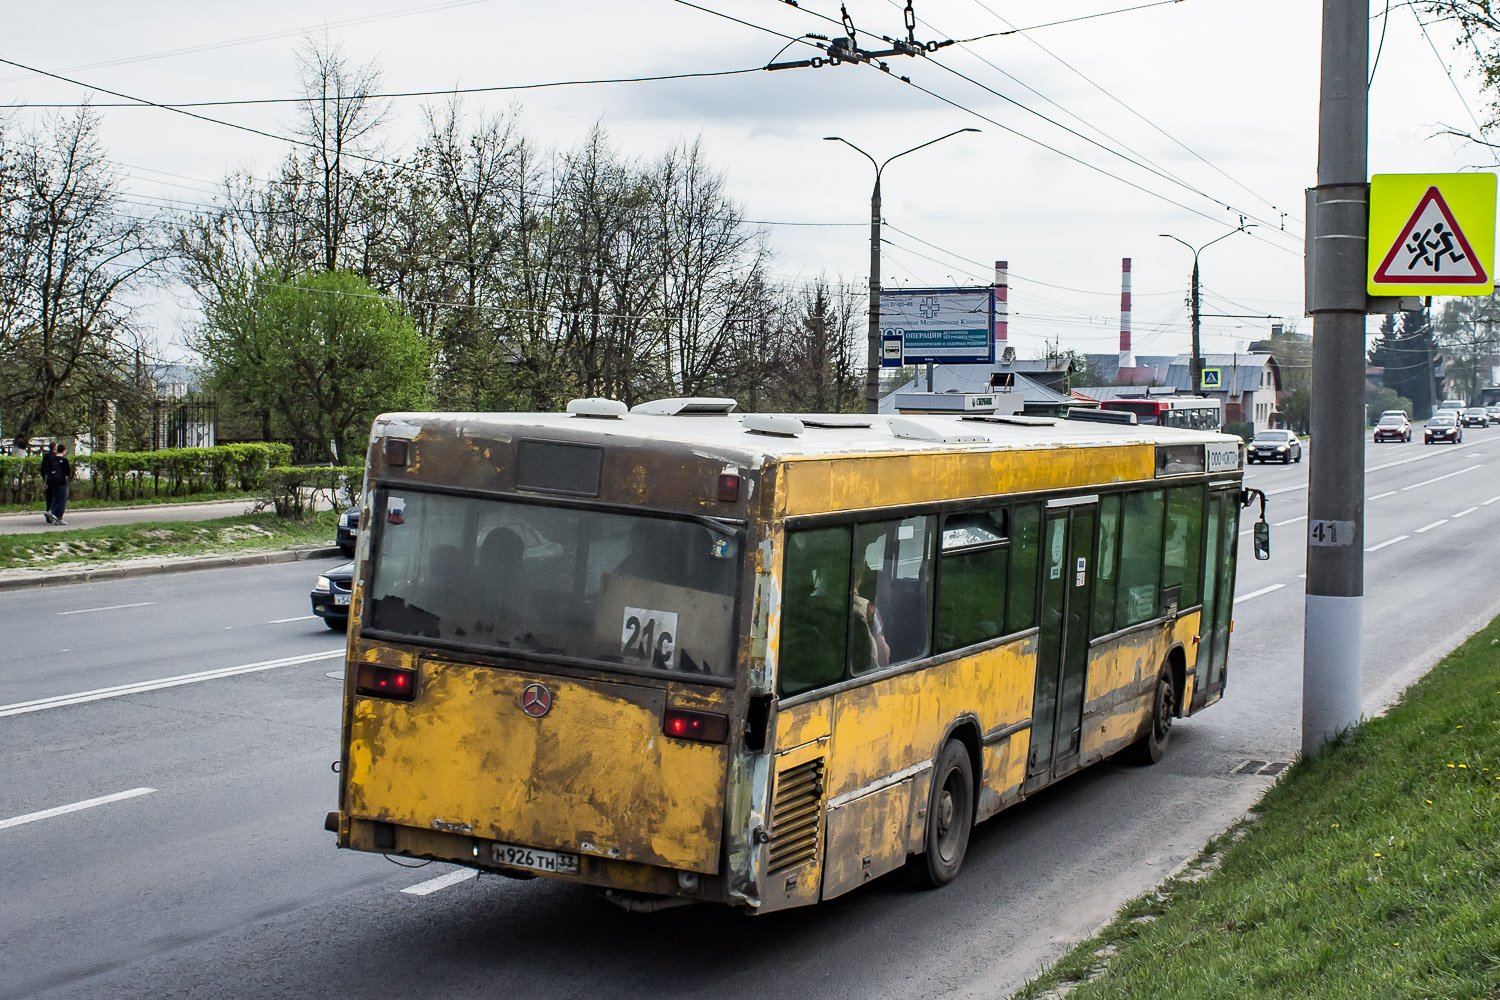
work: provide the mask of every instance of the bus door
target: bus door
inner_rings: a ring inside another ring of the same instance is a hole
[[[1203,600],[1200,622],[1194,688],[1191,709],[1196,710],[1219,696],[1224,688],[1238,538],[1238,504],[1236,491],[1228,490],[1209,493],[1204,547]]]
[[[1043,537],[1039,650],[1026,788],[1031,790],[1075,769],[1080,748],[1094,571],[1090,564],[1097,517],[1097,496],[1049,502]]]

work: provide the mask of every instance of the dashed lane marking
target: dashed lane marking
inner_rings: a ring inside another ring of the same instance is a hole
[[[299,616],[273,620],[269,620],[267,624],[278,624],[295,622],[311,620],[319,616],[315,615],[304,615]]]
[[[1472,506],[1452,515],[1454,519],[1465,516],[1478,510],[1479,506]]]
[[[1497,502],[1500,502],[1500,495],[1482,502],[1480,506],[1488,506]]]
[[[1273,523],[1272,526],[1282,526],[1306,520],[1308,515],[1304,514],[1304,515]]]
[[[1383,498],[1394,495],[1399,491],[1396,490],[1391,490],[1368,498],[1367,502]]]
[[[55,613],[60,616],[122,609],[135,608],[153,605],[157,602],[139,602],[134,603],[94,608],[81,609],[61,612]]]
[[[1415,530],[1416,534],[1424,533],[1442,525],[1448,523],[1449,519],[1443,518]]]
[[[402,893],[419,896],[425,896],[465,881],[474,880],[477,876],[477,872],[467,869],[459,869],[400,890]]]
[[[257,662],[86,691],[0,706],[0,718],[124,696],[266,670],[341,657],[346,653],[342,646],[334,650]]]
[[[1386,541],[1366,548],[1365,552],[1369,553],[1374,552],[1397,543],[1408,539],[1410,535],[1402,534]]]
[[[91,808],[153,793],[156,789],[145,787],[140,787],[128,790],[22,815],[0,821],[0,829],[10,828]]]
[[[1283,589],[1287,585],[1283,584],[1274,584],[1251,592],[1246,594],[1236,596],[1233,603],[1237,604]]]
[[[1413,489],[1460,475],[1476,469],[1482,467],[1482,464],[1477,464],[1447,474],[1422,481],[1401,488],[1401,491],[1408,491]]]

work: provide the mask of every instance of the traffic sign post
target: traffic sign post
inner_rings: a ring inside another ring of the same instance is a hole
[[[1371,296],[1418,295],[1490,295],[1494,289],[1494,254],[1496,219],[1496,175],[1491,173],[1400,175],[1373,175],[1370,187],[1367,291]]]

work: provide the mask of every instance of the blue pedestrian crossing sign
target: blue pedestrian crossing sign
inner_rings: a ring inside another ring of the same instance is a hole
[[[1200,378],[1200,389],[1209,389],[1216,390],[1221,388],[1221,368],[1202,368]]]

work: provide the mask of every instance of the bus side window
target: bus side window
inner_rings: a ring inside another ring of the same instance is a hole
[[[1191,608],[1199,603],[1199,584],[1201,580],[1201,553],[1203,506],[1203,487],[1177,487],[1168,491],[1164,569],[1162,589],[1180,587],[1179,608]]]
[[[928,656],[932,602],[934,517],[913,517],[900,520],[863,524],[856,527],[850,598],[849,674],[858,675],[890,665]]]
[[[847,621],[850,604],[851,530],[848,525],[788,532],[782,589],[778,671],[779,693],[785,697],[834,683],[844,676]]]
[[[1039,589],[1041,517],[1040,506],[1035,503],[1015,507],[1012,513],[1012,535],[1006,629],[1008,633],[1024,630],[1035,626]]]
[[[1121,503],[1118,494],[1102,497],[1099,508],[1098,551],[1096,559],[1094,606],[1093,610],[1092,633],[1095,637],[1107,634],[1114,630],[1114,621],[1120,510]]]
[[[951,515],[945,518],[940,536],[940,553],[936,622],[937,652],[942,653],[996,638],[1004,633],[1006,582],[1010,554],[1003,509]]]
[[[1123,500],[1120,567],[1117,593],[1115,626],[1118,630],[1156,617],[1162,561],[1163,509],[1163,490],[1151,490],[1127,494]]]

